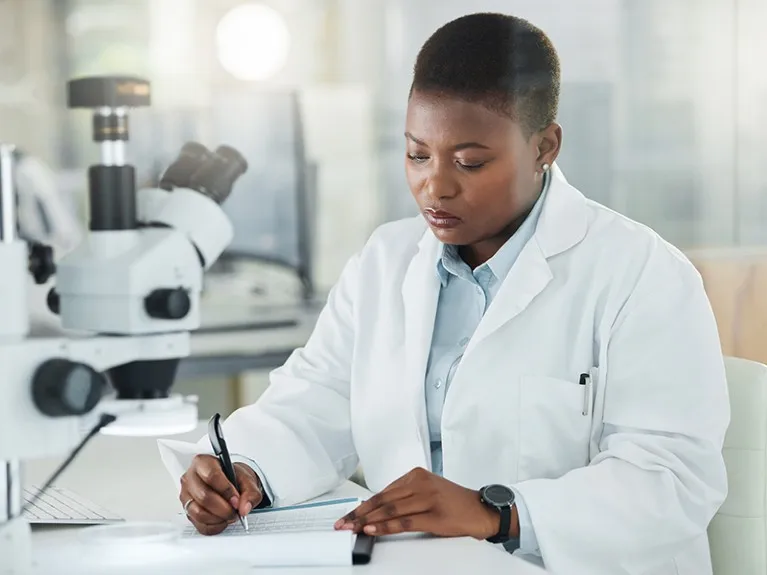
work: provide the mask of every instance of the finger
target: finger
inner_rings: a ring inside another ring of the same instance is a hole
[[[220,521],[226,521],[234,515],[234,509],[230,503],[225,500],[207,484],[195,473],[190,473],[185,476],[184,485],[190,497],[204,509],[213,515],[219,518]]]
[[[222,524],[222,519],[214,515],[209,512],[193,500],[187,507],[187,517],[194,523],[211,526]],[[237,520],[234,516],[229,519],[224,521],[223,522],[227,525]]]
[[[433,508],[433,503],[430,498],[416,495],[395,501],[385,503],[364,516],[358,517],[354,522],[355,531],[361,530],[365,525],[382,523],[391,520],[410,516],[428,512]]]
[[[263,493],[261,485],[257,475],[253,469],[246,465],[237,463],[235,466],[235,473],[239,487],[241,492],[237,508],[240,516],[246,516],[255,508],[260,504],[263,499]]]
[[[209,536],[216,535],[224,531],[228,525],[228,522],[222,522],[214,524],[207,524],[201,523],[191,520],[192,524],[200,534]]]
[[[412,487],[404,484],[403,486],[387,490],[382,491],[374,495],[342,518],[336,523],[336,528],[339,528],[345,524],[349,524],[361,517],[365,516],[374,510],[391,503],[413,495]]]
[[[205,455],[195,457],[195,459],[200,462],[192,467],[203,482],[209,486],[214,491],[230,503],[232,508],[236,508],[239,503],[238,496],[238,492],[225,475],[218,460],[214,457]]]
[[[378,536],[385,535],[389,535],[406,532],[431,532],[432,515],[429,512],[404,516],[397,518],[369,524],[364,526],[363,530],[365,534]]]

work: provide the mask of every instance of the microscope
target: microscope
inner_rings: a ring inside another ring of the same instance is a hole
[[[69,461],[95,432],[128,435],[161,435],[188,432],[197,426],[197,399],[170,393],[179,361],[190,353],[190,331],[200,326],[200,296],[204,271],[211,267],[233,238],[233,227],[219,205],[228,197],[237,178],[247,170],[247,163],[237,151],[224,145],[213,151],[198,143],[187,143],[163,175],[158,187],[136,191],[134,167],[126,163],[126,145],[129,138],[128,109],[150,105],[150,83],[134,77],[89,77],[68,82],[68,107],[90,109],[93,113],[93,140],[100,145],[101,162],[89,168],[89,231],[81,244],[55,264],[51,249],[41,244],[30,244],[17,238],[12,146],[0,144],[0,394],[0,573],[26,573],[32,570],[31,531],[22,514],[21,461],[72,453]],[[60,318],[64,336],[41,338],[31,336],[26,300],[30,275],[39,285],[56,278],[47,298],[48,308]]]

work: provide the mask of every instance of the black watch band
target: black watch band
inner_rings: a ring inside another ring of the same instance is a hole
[[[484,504],[497,510],[500,514],[500,524],[498,532],[493,536],[488,538],[487,541],[493,543],[505,543],[510,540],[510,533],[512,513],[512,506],[514,503],[514,493],[510,488],[499,485],[490,485],[480,489],[480,499]]]
[[[498,533],[492,537],[488,538],[487,541],[493,543],[506,543],[510,538],[509,534],[511,525],[511,504],[498,508],[500,515],[500,527]]]

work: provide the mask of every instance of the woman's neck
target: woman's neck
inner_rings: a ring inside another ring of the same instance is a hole
[[[540,191],[536,196],[534,201],[522,213],[513,220],[499,233],[491,237],[474,244],[459,246],[458,253],[465,263],[473,270],[490,260],[518,230],[530,214],[543,193],[545,184],[545,177],[542,182]]]

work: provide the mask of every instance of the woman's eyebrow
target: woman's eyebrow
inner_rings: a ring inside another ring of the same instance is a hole
[[[456,145],[453,147],[453,151],[458,151],[471,148],[482,149],[486,150],[491,149],[487,146],[476,142],[465,142]],[[410,133],[405,131],[405,137],[415,143],[424,146],[428,146],[425,142],[417,138]]]

